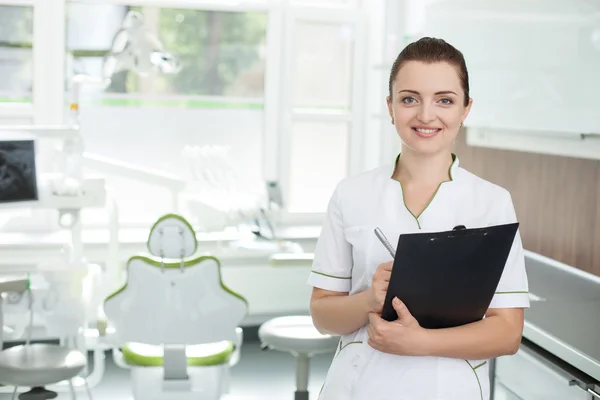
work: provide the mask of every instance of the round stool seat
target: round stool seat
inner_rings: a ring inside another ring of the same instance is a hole
[[[288,316],[271,319],[260,326],[258,333],[260,339],[263,344],[277,350],[291,352],[313,354],[334,352],[339,343],[339,337],[319,333],[313,324],[311,316]]]
[[[25,346],[16,346],[0,352],[0,385],[35,387],[48,385],[71,379],[80,373],[84,368],[87,361],[84,355],[79,351],[57,345],[39,344],[32,344]]]

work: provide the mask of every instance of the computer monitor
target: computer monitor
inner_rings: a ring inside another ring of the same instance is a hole
[[[35,140],[0,140],[0,204],[35,201],[39,199],[35,152]]]

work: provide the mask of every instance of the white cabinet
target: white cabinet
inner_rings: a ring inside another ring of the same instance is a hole
[[[221,270],[223,283],[232,290],[241,295],[249,302],[249,315],[242,325],[252,325],[261,324],[271,317],[285,315],[309,315],[309,305],[312,287],[307,282],[311,266],[310,261],[306,261],[303,266],[300,261],[288,266],[269,266],[266,262],[261,264],[233,265],[224,265]]]
[[[503,0],[449,0],[432,2],[426,9],[421,35],[442,37],[463,52],[469,69],[473,107],[467,122],[467,126],[515,130],[582,133],[600,133],[600,118],[597,99],[600,88],[600,2],[580,0]]]
[[[568,370],[564,370],[553,361],[540,357],[539,353],[523,345],[520,350],[514,356],[502,357],[496,359],[495,384],[498,388],[494,400],[515,400],[519,399],[528,400],[587,400],[591,398],[588,392],[576,384],[571,386],[570,382],[574,380],[583,385],[583,382]]]

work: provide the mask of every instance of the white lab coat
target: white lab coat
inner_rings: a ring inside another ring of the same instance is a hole
[[[394,164],[381,167],[344,180],[337,186],[330,202],[321,235],[316,246],[313,267],[308,279],[310,285],[328,290],[358,293],[368,288],[378,264],[392,260],[390,255],[372,232],[376,227],[380,228],[392,244],[397,244],[400,233],[427,232],[449,230],[460,224],[469,228],[516,222],[516,217],[511,197],[508,191],[476,176],[459,167],[458,159],[456,155],[450,170],[451,180],[442,184],[429,205],[419,216],[413,216],[404,204],[401,184],[392,179]],[[413,357],[392,355],[380,352],[368,346],[368,331],[364,327],[353,333],[343,336],[324,383],[318,400],[489,400],[489,360],[468,360],[437,357]],[[489,308],[529,307],[528,284],[520,235],[517,234],[496,293]]]

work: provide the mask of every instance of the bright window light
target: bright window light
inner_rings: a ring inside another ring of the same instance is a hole
[[[0,5],[0,103],[30,103],[33,83],[32,56],[33,30],[33,8],[29,6]]]
[[[67,48],[72,55],[70,73],[101,74],[103,58],[112,45],[112,39],[121,27],[121,22],[129,10],[139,11],[145,17],[145,28],[162,42],[164,48],[180,60],[182,68],[178,74],[164,74],[153,72],[144,78],[131,71],[118,72],[109,87],[104,90],[105,94],[127,94],[131,98],[151,98],[160,96],[162,104],[172,101],[175,105],[182,106],[172,97],[216,96],[221,97],[261,99],[264,93],[265,48],[267,17],[265,12],[231,12],[185,9],[97,4],[70,4],[67,19],[68,39]],[[121,96],[113,96],[113,103],[139,105],[137,101],[128,102]],[[111,103],[104,95],[103,104]],[[194,105],[192,100],[183,106]]]

